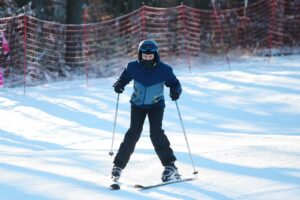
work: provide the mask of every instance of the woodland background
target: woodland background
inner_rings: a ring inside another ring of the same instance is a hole
[[[83,15],[87,14],[86,23],[100,22],[121,16],[139,8],[143,5],[158,7],[174,7],[183,4],[192,7],[202,9],[213,10],[212,0],[141,0],[0,0],[0,17],[7,17],[25,12],[30,15],[42,20],[60,22],[58,23],[79,24],[83,23]],[[245,6],[245,0],[215,0],[215,7],[218,9],[227,9]],[[258,1],[256,0],[248,0],[248,5]]]

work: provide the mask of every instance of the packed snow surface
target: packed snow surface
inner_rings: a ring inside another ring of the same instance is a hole
[[[223,200],[233,199],[244,200],[283,200],[295,200],[300,198],[300,55],[293,55],[281,57],[243,57],[230,60],[230,65],[224,61],[209,59],[192,61],[190,68],[182,64],[173,68],[183,87],[183,93],[178,102],[196,170],[199,172],[197,181],[174,184],[141,192],[131,186],[135,184],[149,184],[158,183],[163,169],[150,141],[148,121],[146,121],[142,135],[130,160],[121,177],[121,190],[113,191],[109,189],[113,157],[109,157],[117,97],[113,90],[112,86],[117,77],[85,80],[76,80],[51,83],[33,87],[27,87],[24,95],[24,88],[0,88],[0,200],[45,200],[154,199],[197,199],[206,200],[210,199]],[[193,169],[175,103],[168,97],[168,88],[165,88],[166,107],[163,126],[178,160],[176,164],[183,177],[193,177]],[[132,92],[131,83],[120,96],[114,147],[115,154],[129,125],[130,111],[129,99]]]

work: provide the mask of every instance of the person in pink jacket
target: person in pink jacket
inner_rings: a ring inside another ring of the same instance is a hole
[[[0,46],[1,50],[0,53],[2,58],[0,60],[1,60],[0,64],[3,64],[4,62],[7,58],[9,54],[10,49],[9,48],[8,42],[5,37],[5,32],[2,30],[0,30]],[[4,85],[4,78],[2,65],[0,65],[0,87],[3,87]]]

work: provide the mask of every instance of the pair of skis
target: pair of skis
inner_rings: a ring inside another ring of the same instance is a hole
[[[183,182],[187,182],[189,181],[196,180],[196,178],[182,178],[184,179],[177,180],[166,182],[162,182],[157,184],[149,185],[145,185],[137,184],[132,187],[142,190],[145,190],[154,188],[163,186],[167,185],[172,184]],[[114,183],[110,185],[110,188],[113,190],[119,190],[120,188],[120,184],[118,182],[114,182]]]

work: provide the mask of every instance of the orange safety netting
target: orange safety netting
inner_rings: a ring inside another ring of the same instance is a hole
[[[155,39],[158,43],[161,57],[165,59],[173,56],[188,62],[191,57],[198,56],[204,53],[223,54],[233,51],[237,52],[258,53],[263,50],[267,52],[273,49],[283,49],[284,53],[289,53],[291,49],[300,47],[300,2],[283,0],[262,0],[245,7],[223,10],[202,10],[189,7],[183,5],[171,8],[157,8],[144,6],[137,10],[124,16],[104,22],[75,25],[62,24],[43,21],[30,16],[22,15],[0,19],[0,30],[4,31],[10,47],[10,54],[8,59],[0,58],[1,71],[8,85],[31,84],[64,78],[71,78],[75,75],[81,75],[85,73],[87,77],[109,76],[117,71],[129,60],[137,57],[137,47],[139,42],[144,39]]]

